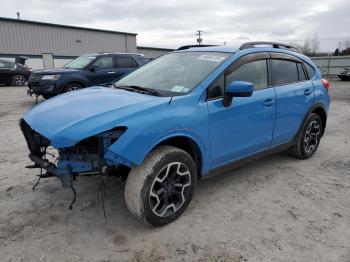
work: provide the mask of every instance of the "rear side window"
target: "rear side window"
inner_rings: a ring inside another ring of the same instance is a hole
[[[117,68],[132,68],[137,67],[137,64],[136,63],[132,58],[128,57],[118,57],[116,58],[117,62]]]
[[[297,67],[297,63],[293,61],[285,60],[272,59],[273,80],[273,84],[276,85],[280,85],[297,82],[299,81],[299,79]]]
[[[312,79],[314,75],[314,68],[309,65],[310,64],[304,63],[308,76],[309,79]]]
[[[231,73],[232,74],[227,75],[226,81],[227,85],[234,81],[243,81],[250,82],[254,85],[254,89],[257,90],[265,88],[268,86],[267,71],[267,64],[265,58],[264,60],[260,60],[249,62],[241,66]]]
[[[307,75],[306,77],[305,72],[301,63],[297,63],[298,73],[299,77],[299,81],[303,81],[307,80]]]
[[[138,57],[138,61],[142,63],[140,64],[145,64],[149,62],[151,60],[149,58],[143,57]]]

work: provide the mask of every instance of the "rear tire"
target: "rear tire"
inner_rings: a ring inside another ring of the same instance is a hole
[[[314,113],[311,113],[304,123],[298,135],[296,144],[289,149],[291,155],[299,159],[307,159],[311,157],[316,151],[319,145],[322,136],[323,124],[320,116]]]
[[[182,150],[172,146],[159,146],[152,151],[145,159],[142,164],[132,169],[129,174],[126,182],[125,191],[125,199],[126,205],[130,212],[144,223],[153,226],[162,226],[176,220],[185,210],[191,201],[197,180],[197,170],[195,162],[189,154]]]
[[[12,85],[17,86],[24,86],[26,82],[26,80],[24,76],[20,75],[14,75],[12,78]]]

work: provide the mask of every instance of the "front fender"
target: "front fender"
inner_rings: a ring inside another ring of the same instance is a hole
[[[210,143],[206,138],[210,137],[209,134],[209,128],[208,113],[206,104],[196,102],[197,106],[192,106],[190,102],[185,106],[169,105],[163,110],[159,110],[159,115],[152,114],[152,112],[148,112],[149,114],[145,115],[141,118],[135,118],[130,121],[123,123],[128,129],[117,141],[108,148],[105,157],[108,164],[125,164],[131,167],[140,165],[151,150],[165,140],[171,138],[179,136],[188,138],[194,141],[200,150],[203,162],[202,167],[202,172],[206,173],[209,161]]]
[[[174,130],[161,135],[154,139],[150,140],[146,143],[142,143],[137,139],[135,139],[128,144],[127,150],[120,150],[120,147],[116,146],[111,146],[107,151],[105,158],[109,164],[124,164],[130,167],[133,167],[141,164],[146,156],[150,153],[150,151],[167,139],[178,137],[186,137],[195,142],[199,149],[203,160],[202,172],[205,173],[208,168],[205,164],[210,162],[208,161],[209,155],[205,152],[209,152],[209,144],[205,142],[202,138],[189,130],[180,129]],[[117,145],[118,143],[114,144]]]
[[[87,79],[83,77],[77,76],[73,76],[75,77],[68,77],[64,79],[63,80],[63,85],[61,86],[65,86],[70,83],[78,83],[84,86],[85,87],[89,86],[88,85],[88,79]]]

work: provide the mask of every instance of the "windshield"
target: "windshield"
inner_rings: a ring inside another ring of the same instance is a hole
[[[144,88],[153,89],[175,93],[184,94],[191,91],[215,69],[224,62],[226,58],[230,56],[230,53],[210,52],[180,52],[178,53],[170,53],[150,62],[129,74],[114,84],[116,87],[129,86],[136,86]]]
[[[93,61],[96,57],[90,56],[81,56],[71,61],[64,66],[64,68],[82,69],[86,67],[89,63]]]

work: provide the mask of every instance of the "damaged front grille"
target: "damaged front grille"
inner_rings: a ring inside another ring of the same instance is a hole
[[[27,122],[22,118],[19,123],[27,144],[30,151],[29,157],[35,164],[31,166],[27,166],[27,168],[39,168],[40,170],[39,178],[33,188],[34,189],[38,184],[41,178],[55,176],[61,180],[63,186],[67,186],[71,188],[74,194],[73,199],[69,207],[71,209],[76,197],[76,192],[74,188],[73,183],[77,176],[88,174],[100,174],[100,186],[103,193],[104,191],[104,186],[102,177],[116,170],[117,166],[107,165],[104,156],[108,147],[115,143],[126,129],[125,127],[120,127],[83,139],[72,147],[58,148],[51,147],[51,141],[31,128]],[[44,169],[47,173],[42,173]]]
[[[38,82],[42,79],[42,75],[34,74],[32,73],[30,77],[29,81],[34,83]]]

